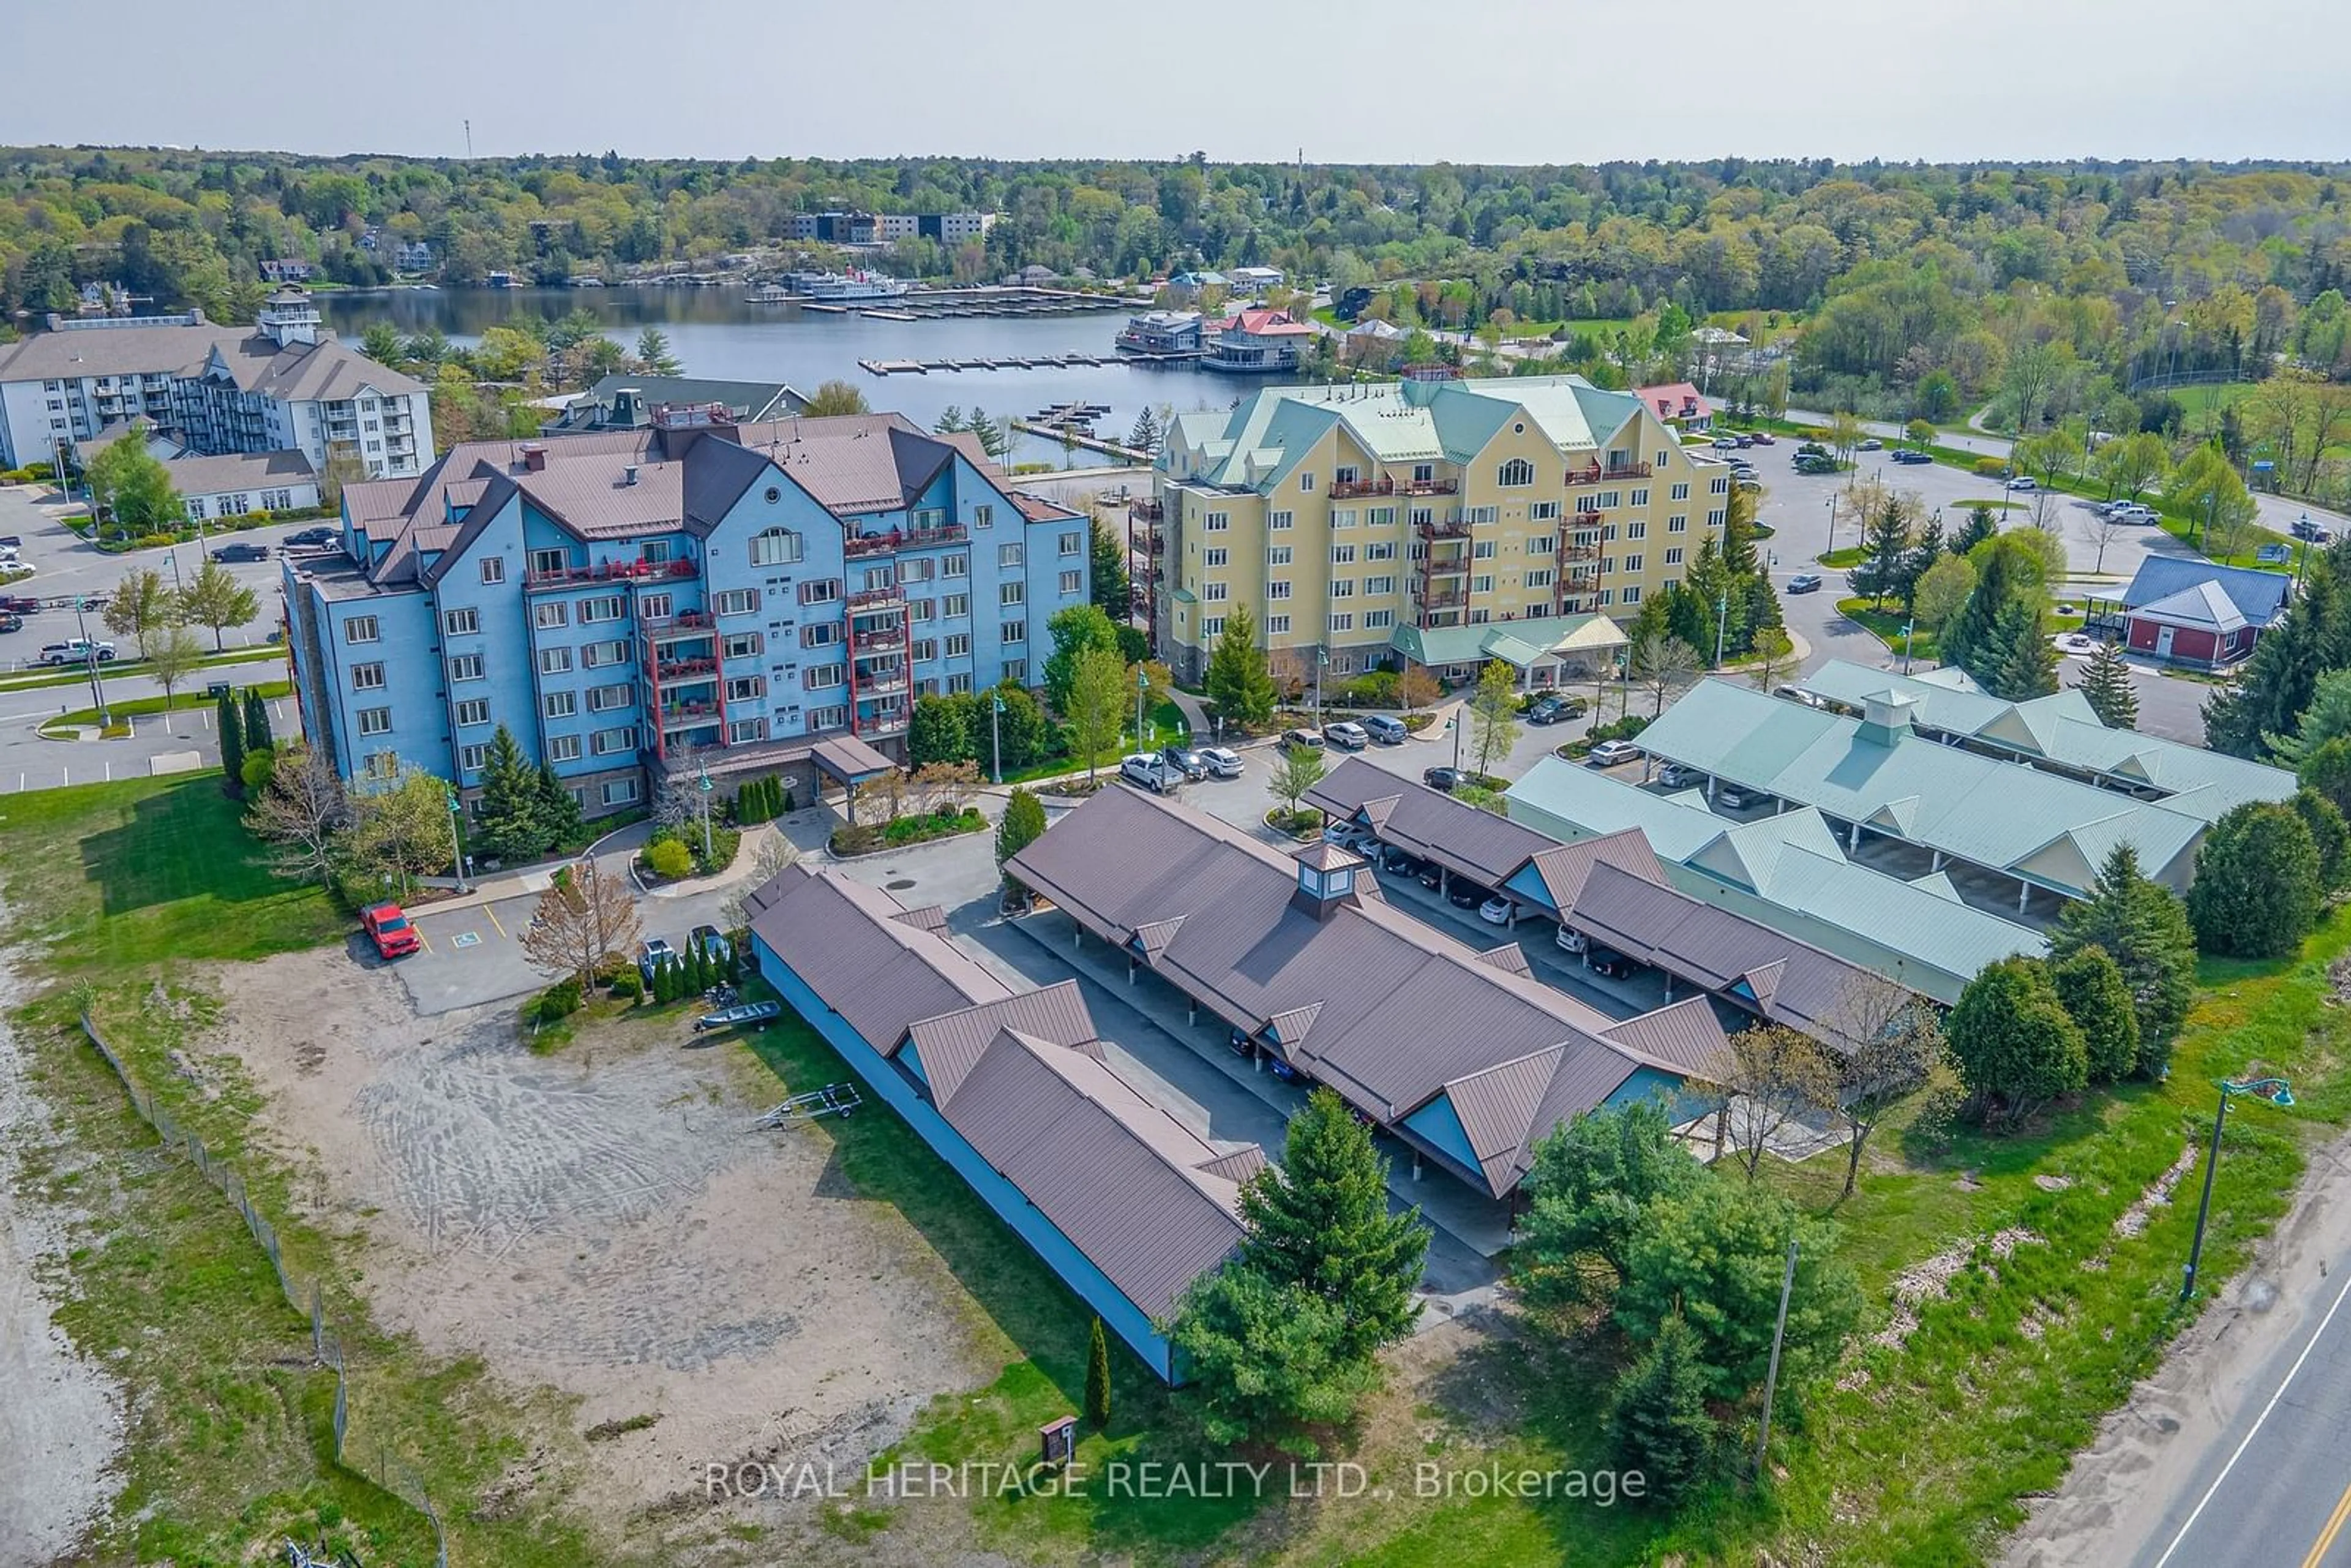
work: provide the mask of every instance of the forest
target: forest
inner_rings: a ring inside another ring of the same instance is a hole
[[[1552,166],[1210,164],[1198,154],[1165,162],[758,160],[725,163],[576,156],[451,161],[125,149],[0,149],[0,308],[26,315],[68,308],[84,282],[119,283],[163,305],[194,303],[225,321],[250,318],[265,257],[307,259],[332,284],[381,285],[399,242],[430,244],[441,283],[465,286],[497,269],[548,283],[780,248],[791,214],[812,210],[994,211],[1002,216],[982,242],[902,244],[880,264],[912,277],[970,283],[1039,264],[1066,277],[1144,281],[1183,267],[1274,265],[1404,325],[1560,341],[1568,361],[1653,375],[1677,345],[1673,325],[1716,321],[1792,348],[1791,393],[1799,405],[1948,423],[1986,405],[1992,423],[2038,429],[2076,416],[2103,430],[2128,416],[2158,430],[2207,412],[2225,440],[2285,445],[2314,495],[2343,477],[2318,468],[2342,434],[2328,397],[2283,397],[2268,433],[2217,427],[2248,384],[2290,368],[2322,386],[2351,378],[2351,227],[2343,166],[2128,162],[1997,166],[1723,161]],[[2208,382],[2229,394],[2174,402],[2170,391]]]

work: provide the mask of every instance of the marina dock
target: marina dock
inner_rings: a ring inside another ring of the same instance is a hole
[[[1073,352],[1055,355],[965,359],[906,360],[860,360],[857,364],[867,373],[877,376],[1009,370],[1092,368],[1128,363],[1131,357],[1114,354],[1102,355]]]

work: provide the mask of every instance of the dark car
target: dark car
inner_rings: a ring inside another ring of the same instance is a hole
[[[1448,902],[1458,907],[1474,909],[1493,896],[1490,890],[1466,879],[1456,878],[1451,880],[1445,893]]]
[[[339,530],[331,526],[322,525],[300,530],[285,537],[280,542],[282,548],[294,549],[331,545],[337,540]]]
[[[0,633],[20,632],[26,624],[22,616],[13,612],[0,612]]]
[[[1468,775],[1460,769],[1449,767],[1433,767],[1424,771],[1424,783],[1427,787],[1448,794],[1467,779]]]
[[[1609,978],[1628,978],[1646,967],[1611,949],[1594,946],[1587,949],[1586,965],[1594,973]]]
[[[1819,591],[1823,585],[1823,579],[1817,574],[1806,572],[1797,574],[1790,579],[1786,590],[1790,594],[1803,594]]]
[[[210,552],[212,559],[223,563],[267,560],[270,557],[269,547],[255,542],[237,542],[215,548]]]
[[[1391,845],[1384,848],[1380,855],[1379,868],[1382,872],[1393,874],[1416,876],[1426,868],[1426,863],[1401,848]]]
[[[1932,464],[1933,458],[1929,454],[1916,450],[1905,449],[1896,451],[1892,455],[1892,461],[1899,465],[1913,465]]]
[[[1236,1027],[1229,1031],[1228,1047],[1238,1056],[1245,1060],[1251,1060],[1256,1056],[1258,1048],[1250,1036]]]
[[[1416,873],[1415,879],[1422,886],[1431,891],[1438,891],[1444,879],[1443,870],[1433,862],[1424,862]]]
[[[1528,711],[1527,719],[1531,726],[1547,726],[1583,716],[1588,706],[1581,698],[1564,697],[1553,695],[1541,698]]]
[[[1771,446],[1777,444],[1774,439],[1769,433],[1760,432],[1752,433],[1751,438],[1752,444],[1757,446]]]
[[[1206,759],[1196,750],[1190,747],[1177,745],[1170,745],[1163,748],[1162,756],[1167,763],[1182,771],[1186,778],[1193,780],[1206,779],[1209,770]]]

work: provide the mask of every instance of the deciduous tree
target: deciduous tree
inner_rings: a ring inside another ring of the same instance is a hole
[[[277,871],[330,885],[342,836],[350,821],[350,807],[344,787],[329,757],[297,742],[277,758],[266,785],[259,790],[246,819],[256,832],[273,846],[271,861]]]
[[[1845,986],[1830,1010],[1827,1020],[1835,1051],[1827,1057],[1835,1079],[1829,1106],[1848,1132],[1848,1160],[1842,1197],[1853,1194],[1867,1139],[1884,1118],[1923,1089],[1946,1050],[1941,1026],[1934,1009],[1907,988],[1880,976],[1859,974]]]
[[[583,857],[540,896],[521,943],[534,968],[554,979],[574,978],[584,989],[594,982],[612,955],[625,958],[638,945],[642,929],[634,901],[624,878],[603,876],[592,857]]]
[[[1771,1141],[1785,1126],[1809,1113],[1830,1109],[1835,1104],[1836,1071],[1822,1047],[1808,1035],[1783,1025],[1762,1022],[1732,1034],[1706,1075],[1725,1101],[1721,1117],[1729,1134],[1732,1155],[1751,1183]]]
[[[803,413],[810,417],[820,417],[862,414],[872,413],[871,404],[862,391],[854,384],[844,380],[833,379],[823,382],[810,398]]]
[[[1325,755],[1322,749],[1284,745],[1279,750],[1272,779],[1272,790],[1293,814],[1298,810],[1300,800],[1326,776],[1327,765]]]
[[[148,655],[152,638],[163,627],[173,622],[178,608],[159,573],[151,569],[134,568],[127,571],[104,605],[101,614],[105,625],[118,635],[132,639],[141,658]]]
[[[1675,636],[1647,633],[1635,639],[1628,653],[1628,672],[1653,698],[1653,718],[1661,714],[1667,699],[1676,686],[1688,681],[1699,668],[1700,659],[1695,648]]]
[[[1114,650],[1090,646],[1076,654],[1062,711],[1069,723],[1074,749],[1084,758],[1090,781],[1095,779],[1103,755],[1115,750],[1121,736],[1128,703],[1134,688],[1126,665]]]
[[[110,443],[88,465],[83,476],[98,511],[120,534],[133,535],[167,531],[185,522],[185,510],[164,464],[146,451],[142,427]]]
[[[1054,710],[1067,719],[1071,715],[1071,702],[1080,655],[1092,648],[1118,654],[1119,643],[1113,623],[1102,609],[1090,603],[1071,606],[1054,613],[1047,624],[1052,645],[1042,670],[1044,690]]]
[[[1048,825],[1041,801],[1025,788],[1013,788],[996,834],[995,855],[1000,872],[1015,855],[1045,833]],[[1007,873],[1007,886],[1019,886]]]
[[[1517,708],[1516,672],[1507,662],[1499,659],[1489,661],[1480,672],[1477,686],[1468,706],[1474,722],[1473,743],[1479,774],[1489,774],[1496,759],[1507,757],[1519,737],[1520,728],[1514,717]]]
[[[218,563],[207,558],[179,595],[178,609],[183,621],[212,630],[217,652],[225,649],[225,629],[231,626],[243,626],[253,621],[258,612],[258,601],[255,591],[240,583]]]
[[[186,626],[173,622],[150,633],[146,641],[147,673],[162,687],[165,705],[162,715],[166,735],[172,734],[172,703],[177,687],[200,667],[204,655],[200,643]]]

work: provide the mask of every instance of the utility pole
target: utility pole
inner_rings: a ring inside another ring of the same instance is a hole
[[[1755,1469],[1756,1479],[1761,1479],[1766,1469],[1770,1427],[1785,1326],[1798,1259],[1799,1240],[1791,1236],[1768,1369],[1765,1395],[1761,1416]]]
[[[1915,619],[1905,622],[1904,629],[1905,645],[1903,674],[1907,675],[1910,674],[1912,662],[1912,645],[1915,628]]]
[[[471,161],[474,155],[470,127],[470,119],[466,118],[464,121],[465,137],[467,159]]]
[[[106,704],[97,646],[89,639],[85,616],[91,601],[86,597],[76,599],[75,609],[78,629],[101,730],[110,727],[110,717]]]

